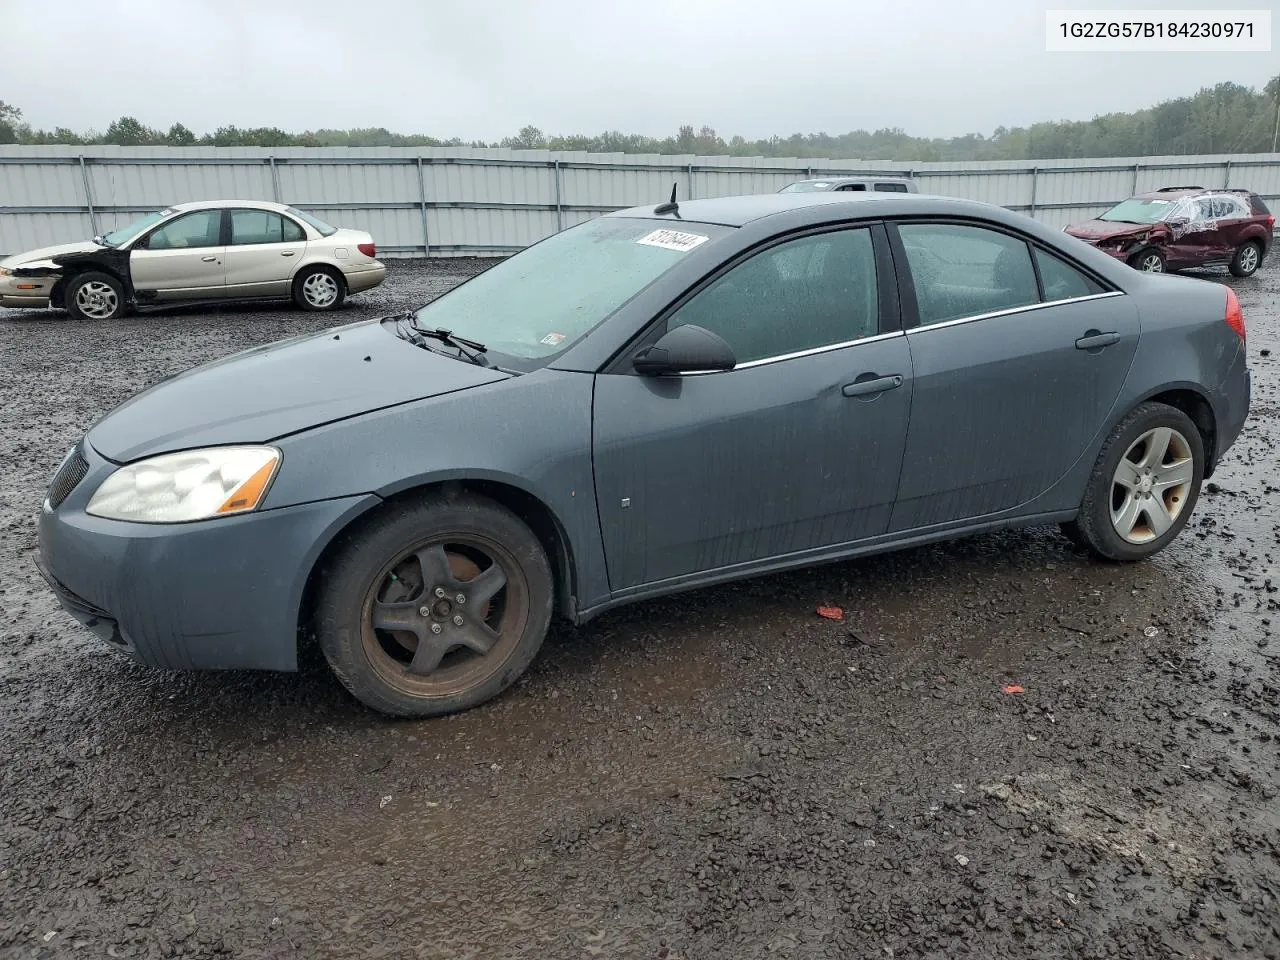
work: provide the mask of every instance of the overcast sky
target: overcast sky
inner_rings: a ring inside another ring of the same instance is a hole
[[[221,125],[276,126],[292,132],[321,127],[377,127],[449,138],[496,140],[530,123],[549,133],[598,133],[608,128],[665,137],[682,123],[709,124],[726,137],[898,127],[920,136],[942,136],[1140,108],[1226,80],[1260,88],[1280,67],[1278,53],[1078,54],[1045,52],[1044,10],[1155,7],[1136,0],[901,0],[891,3],[850,0],[358,0],[62,0],[0,0],[0,28],[7,39],[0,57],[0,99],[18,106],[33,126],[103,130],[116,116],[132,115],[153,128],[183,122],[199,135]],[[1162,0],[1160,7],[1214,8],[1213,0]],[[1218,8],[1275,8],[1276,0],[1245,0]]]

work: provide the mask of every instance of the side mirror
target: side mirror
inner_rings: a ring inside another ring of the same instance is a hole
[[[702,327],[694,325],[681,325],[667,332],[657,342],[641,351],[633,359],[633,367],[638,373],[648,376],[663,376],[684,373],[732,370],[736,365],[736,359],[731,348],[721,337]]]

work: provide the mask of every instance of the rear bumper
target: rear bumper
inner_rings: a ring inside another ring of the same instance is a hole
[[[1247,365],[1245,346],[1241,344],[1221,388],[1223,406],[1219,424],[1218,448],[1215,459],[1219,460],[1234,443],[1240,434],[1247,419],[1251,401],[1251,373]]]
[[[386,279],[387,271],[385,265],[378,261],[373,261],[371,265],[359,270],[343,270],[346,280],[349,293],[356,293],[370,289],[380,284]]]

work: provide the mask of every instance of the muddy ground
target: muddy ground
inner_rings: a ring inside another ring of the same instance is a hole
[[[1253,415],[1178,542],[1151,563],[1105,566],[1075,552],[1054,529],[999,534],[713,589],[611,613],[583,628],[557,627],[527,677],[499,700],[462,716],[427,722],[388,722],[358,707],[314,661],[300,675],[170,674],[132,665],[62,613],[32,569],[33,521],[49,474],[67,447],[105,410],[160,377],[236,349],[421,302],[476,268],[473,263],[393,263],[391,280],[331,318],[270,306],[231,311],[187,310],[93,325],[46,313],[0,316],[0,754],[0,957],[216,957],[629,958],[1280,957],[1280,610],[1277,347],[1280,336],[1280,263],[1235,286],[1245,307],[1255,382]],[[819,604],[845,608],[844,624],[816,617]]]

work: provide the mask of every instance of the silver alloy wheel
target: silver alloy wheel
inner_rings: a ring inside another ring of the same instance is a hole
[[[1258,247],[1250,242],[1241,252],[1239,262],[1239,268],[1246,274],[1251,273],[1257,268],[1259,259]]]
[[[98,281],[89,281],[77,290],[75,300],[77,308],[83,315],[92,319],[105,319],[111,317],[118,308],[119,300],[116,291],[108,284]]]
[[[339,292],[337,282],[331,275],[325,272],[319,271],[307,277],[302,286],[303,295],[310,305],[317,308],[324,308],[332,305],[337,298]]]
[[[1152,252],[1142,257],[1139,262],[1139,267],[1142,271],[1149,272],[1164,272],[1163,264],[1159,254]]]
[[[1187,504],[1196,467],[1189,442],[1178,430],[1168,427],[1157,427],[1143,433],[1127,450],[1113,475],[1110,510],[1113,527],[1122,539],[1133,544],[1147,543],[1165,534],[1174,524]]]

